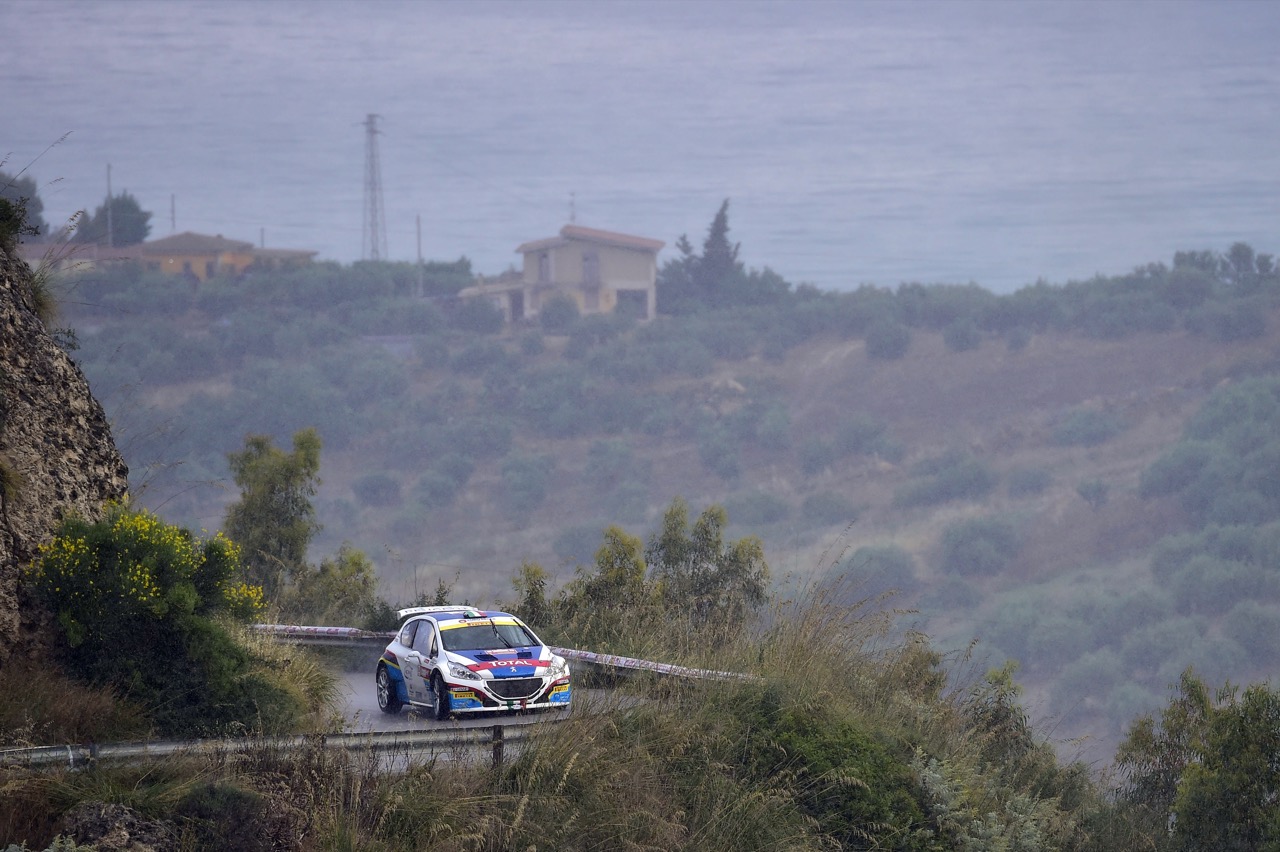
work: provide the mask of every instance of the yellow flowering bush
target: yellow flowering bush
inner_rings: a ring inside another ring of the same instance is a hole
[[[72,518],[62,524],[53,540],[41,548],[27,578],[34,593],[55,613],[64,633],[54,655],[72,676],[97,684],[108,684],[146,711],[157,735],[205,736],[250,726],[266,731],[287,731],[303,711],[300,701],[264,672],[249,650],[237,643],[221,618],[252,619],[264,610],[263,588],[245,583],[238,546],[221,534],[200,536],[165,523],[152,513],[117,504],[98,523]]]
[[[241,620],[249,621],[261,614],[266,608],[264,592],[261,586],[250,585],[244,582],[240,582],[226,586],[223,591],[227,611]]]
[[[246,620],[259,614],[265,606],[261,589],[237,580],[241,573],[239,548],[220,533],[202,541],[183,528],[166,524],[154,514],[115,503],[101,522],[91,524],[79,519],[68,519],[52,541],[41,547],[30,573],[36,593],[55,611],[71,645],[76,647],[91,635],[124,633],[139,621],[155,621],[182,614],[223,612]]]

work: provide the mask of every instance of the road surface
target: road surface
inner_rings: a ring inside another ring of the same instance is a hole
[[[419,731],[437,729],[444,727],[490,727],[496,724],[507,725],[530,724],[538,721],[564,718],[566,711],[555,710],[532,712],[524,714],[491,713],[463,714],[458,718],[443,722],[436,721],[426,708],[407,708],[396,714],[384,714],[378,706],[373,672],[341,672],[339,686],[341,692],[343,717],[346,721],[348,732],[391,731]],[[577,704],[580,699],[590,700],[595,690],[587,690],[582,694],[575,690],[573,703]]]

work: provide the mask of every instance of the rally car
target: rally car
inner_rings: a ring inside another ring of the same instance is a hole
[[[570,673],[566,659],[553,653],[519,618],[507,613],[452,605],[408,608],[398,612],[403,625],[378,662],[375,677],[379,707],[386,713],[397,713],[406,705],[428,708],[440,721],[454,714],[484,711],[568,708],[571,700]]]

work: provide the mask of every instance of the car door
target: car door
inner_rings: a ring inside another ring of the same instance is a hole
[[[430,703],[429,687],[431,668],[431,659],[430,650],[434,636],[434,628],[428,619],[420,619],[414,634],[412,646],[406,650],[402,669],[410,701],[421,703]]]

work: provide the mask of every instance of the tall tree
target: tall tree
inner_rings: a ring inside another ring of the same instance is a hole
[[[36,180],[31,176],[13,175],[0,171],[0,198],[9,203],[9,209],[14,211],[13,215],[20,216],[24,234],[32,235],[47,234],[48,226],[43,217],[43,203],[38,195]]]
[[[725,199],[710,225],[700,254],[696,253],[686,236],[682,235],[674,244],[680,256],[667,261],[659,271],[657,282],[657,303],[659,312],[671,315],[685,315],[709,308],[718,309],[742,305],[757,305],[775,303],[790,290],[790,284],[769,268],[747,271],[738,257],[740,244],[730,242],[728,213],[729,199]]]
[[[286,596],[285,615],[307,622],[330,625],[359,625],[367,623],[377,607],[377,579],[372,561],[365,554],[348,543],[344,543],[335,557],[323,560],[318,567],[304,571],[297,576],[295,585]]]
[[[241,492],[240,499],[228,507],[225,519],[225,533],[243,548],[243,562],[250,581],[263,587],[268,599],[277,599],[286,582],[307,574],[306,554],[311,540],[320,529],[311,500],[319,483],[321,441],[315,429],[304,429],[293,435],[293,451],[289,454],[274,446],[270,436],[248,435],[243,451],[229,454],[228,461],[235,481]]]
[[[714,307],[726,307],[734,302],[735,290],[744,275],[743,265],[738,259],[740,244],[730,243],[728,236],[729,231],[728,214],[729,199],[725,199],[710,225],[701,256],[695,266],[694,275],[695,286],[704,294],[703,300]]]
[[[1149,715],[1136,720],[1117,753],[1117,763],[1128,779],[1122,792],[1151,836],[1165,835],[1168,841],[1159,847],[1174,850],[1255,850],[1280,848],[1280,693],[1265,685],[1250,685],[1241,696],[1229,683],[1212,695],[1203,680],[1189,670],[1182,675],[1176,692],[1157,720]]]
[[[117,247],[133,245],[145,241],[150,233],[152,213],[143,210],[135,197],[125,191],[117,195],[110,196],[90,215],[83,215],[76,229],[74,241],[81,243],[108,244]]]
[[[645,561],[668,607],[689,614],[698,626],[739,627],[748,615],[765,602],[769,573],[761,541],[752,535],[730,543],[723,539],[729,516],[721,506],[713,505],[704,510],[690,528],[687,503],[679,497],[665,511],[661,527],[646,548]]]

